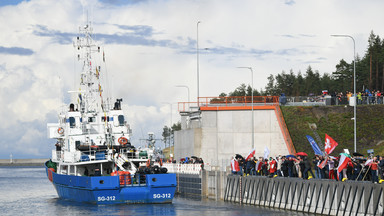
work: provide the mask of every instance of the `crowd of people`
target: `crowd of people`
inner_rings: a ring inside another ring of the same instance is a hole
[[[340,157],[324,156],[317,155],[311,160],[306,156],[295,156],[291,155],[265,158],[261,157],[257,158],[253,157],[246,160],[240,154],[233,157],[231,161],[231,170],[233,174],[246,176],[253,175],[258,176],[279,177],[296,177],[306,179],[314,178],[321,179],[333,179],[341,181],[348,180],[367,181],[371,181],[375,183],[379,182],[379,178],[384,180],[384,159],[380,156],[363,157],[360,153],[350,157],[346,166],[339,173],[338,170]]]
[[[190,157],[181,158],[180,160],[180,163],[185,164],[204,164],[204,163],[203,159],[195,156],[192,156]]]
[[[356,100],[357,104],[383,104],[383,95],[380,91],[376,90],[371,91],[367,89],[365,91],[361,92],[356,92]],[[336,106],[338,104],[343,104],[342,102],[343,100],[347,100],[349,102],[351,97],[353,96],[353,92],[351,92],[347,91],[344,95],[343,92],[331,94],[333,95],[330,95],[337,98],[336,102]]]
[[[307,102],[322,102],[326,101],[328,95],[330,98],[330,104],[326,105],[350,105],[351,99],[354,95],[352,91],[340,92],[334,92],[330,93],[326,90],[320,95],[311,94],[308,96],[303,97],[299,96],[298,97],[286,96],[283,92],[279,98],[279,103],[284,106],[288,101],[293,102],[291,101],[301,102],[303,99]],[[359,105],[370,104],[384,104],[384,93],[377,90],[370,91],[367,89],[363,91],[356,92],[355,102]]]

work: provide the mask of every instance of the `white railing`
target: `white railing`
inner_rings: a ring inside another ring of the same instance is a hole
[[[163,166],[167,168],[169,173],[174,173],[193,174],[200,174],[200,172],[202,169],[201,164],[186,164],[168,163],[164,163]],[[209,170],[212,168],[209,165],[205,164],[204,164],[204,169]]]

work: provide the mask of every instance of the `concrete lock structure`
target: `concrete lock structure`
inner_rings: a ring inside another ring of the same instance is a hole
[[[189,157],[193,155],[203,158],[204,162],[212,166],[225,167],[230,163],[231,158],[236,154],[240,154],[245,156],[253,149],[252,136],[254,137],[255,157],[264,156],[264,151],[267,147],[271,153],[268,155],[274,157],[280,155],[294,154],[295,152],[293,145],[278,103],[278,97],[255,96],[252,102],[250,97],[230,97],[208,98],[200,98],[198,107],[191,107],[191,104],[179,103],[179,110],[181,117],[181,130],[175,132],[174,153],[177,160],[181,158]],[[252,124],[252,111],[254,116],[253,127]]]

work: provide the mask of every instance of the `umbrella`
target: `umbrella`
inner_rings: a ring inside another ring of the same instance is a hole
[[[293,155],[286,155],[286,158],[295,158],[295,156]]]
[[[244,159],[243,156],[239,155],[241,154],[236,154],[235,158],[238,159]]]
[[[308,156],[307,153],[303,152],[299,152],[295,154],[298,156]]]
[[[356,152],[355,153],[354,151],[353,156],[365,156],[363,154]]]
[[[195,156],[191,156],[191,158],[194,158],[196,159],[199,158]]]

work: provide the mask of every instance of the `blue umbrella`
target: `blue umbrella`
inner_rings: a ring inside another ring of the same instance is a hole
[[[295,158],[295,156],[293,155],[286,155],[286,158]]]

